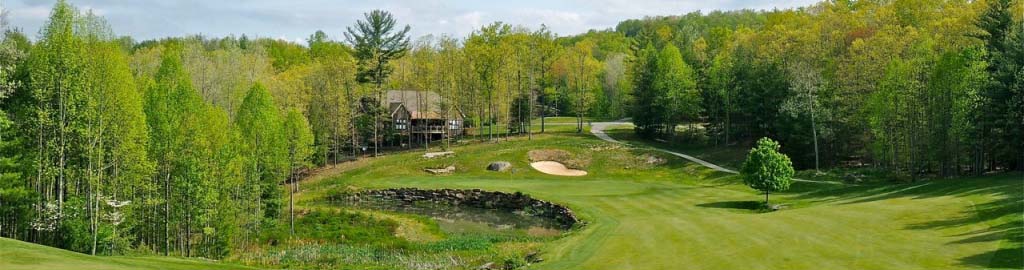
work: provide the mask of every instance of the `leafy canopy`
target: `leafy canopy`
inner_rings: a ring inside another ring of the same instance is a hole
[[[779,152],[780,147],[779,143],[768,138],[763,138],[758,140],[756,145],[749,153],[740,171],[745,184],[756,190],[767,193],[788,190],[791,184],[792,178],[794,171],[789,157]]]

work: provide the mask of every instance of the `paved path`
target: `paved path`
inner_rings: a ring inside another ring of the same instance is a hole
[[[604,129],[612,125],[634,125],[626,119],[621,119],[611,122],[595,122],[591,123],[591,133],[603,140],[614,143],[627,144],[611,137],[604,132]],[[686,159],[690,161],[715,170],[718,171],[734,174],[740,174],[737,171],[725,168],[720,166],[697,158],[692,156],[664,149],[656,148],[652,148],[652,149],[663,152]],[[844,183],[829,181],[818,181],[799,179],[794,178],[793,181],[798,182],[802,182],[843,185]]]

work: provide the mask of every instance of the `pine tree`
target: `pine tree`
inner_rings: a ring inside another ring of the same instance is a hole
[[[648,137],[655,135],[658,131],[658,124],[663,122],[661,112],[664,112],[663,103],[657,101],[661,97],[654,85],[657,76],[656,69],[658,60],[657,53],[652,44],[648,43],[644,48],[639,50],[631,68],[630,76],[633,81],[635,103],[632,111],[632,115],[636,130],[641,136]]]

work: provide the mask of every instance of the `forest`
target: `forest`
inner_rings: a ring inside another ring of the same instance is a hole
[[[717,147],[748,146],[764,136],[780,142],[798,170],[873,170],[902,182],[1024,170],[1024,0],[833,0],[795,9],[698,12],[621,21],[616,27],[561,37],[543,26],[535,29],[498,22],[487,24],[464,38],[446,35],[411,37],[407,26],[386,11],[367,11],[365,18],[346,29],[326,29],[311,34],[304,44],[270,38],[244,36],[210,37],[198,35],[141,41],[118,35],[102,17],[61,0],[52,7],[48,21],[38,33],[25,33],[2,17],[3,37],[0,51],[0,236],[92,254],[148,254],[219,259],[294,230],[290,205],[297,179],[316,167],[413,148],[446,148],[450,143],[405,144],[411,139],[388,135],[381,95],[388,89],[431,91],[441,95],[443,108],[460,108],[470,132],[456,141],[493,141],[545,132],[545,117],[574,116],[579,133],[589,119],[633,119],[637,136],[680,144],[697,144]]]

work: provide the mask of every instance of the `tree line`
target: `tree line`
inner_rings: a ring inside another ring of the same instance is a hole
[[[34,42],[3,18],[3,41],[0,50],[0,110],[0,235],[92,254],[119,254],[134,253],[223,258],[236,249],[267,242],[294,230],[293,195],[297,189],[296,178],[309,169],[401,146],[412,139],[393,135],[381,98],[388,88],[436,92],[442,96],[442,108],[466,113],[473,136],[491,141],[517,134],[532,134],[532,118],[541,115],[577,115],[582,130],[583,116],[598,111],[595,101],[618,102],[624,98],[595,98],[607,87],[621,88],[625,53],[615,56],[617,77],[603,83],[598,78],[602,68],[594,42],[568,42],[544,28],[532,30],[496,22],[464,38],[427,36],[411,42],[404,28],[386,11],[370,11],[337,40],[318,30],[302,44],[268,38],[187,36],[140,41],[116,35],[104,19],[88,10],[84,12],[65,1],[58,1]]]
[[[997,0],[979,1],[901,1],[828,1],[797,9],[765,12],[739,11],[627,20],[616,28],[634,40],[634,56],[630,72],[635,101],[632,113],[639,134],[651,137],[673,135],[685,122],[702,124],[694,140],[714,145],[748,144],[762,136],[777,139],[798,167],[817,169],[833,167],[870,167],[899,178],[944,177],[1004,170],[1024,170],[1024,79],[1024,1]]]
[[[720,146],[746,145],[763,136],[778,140],[799,168],[870,166],[901,177],[948,176],[1024,168],[1024,64],[1023,1],[831,1],[791,10],[710,12],[622,21],[616,28],[560,37],[544,27],[533,29],[496,22],[482,27],[465,38],[430,35],[416,39],[386,11],[373,11],[334,39],[317,30],[302,44],[266,38],[190,36],[141,41],[116,35],[101,17],[59,0],[34,42],[0,16],[4,32],[0,58],[0,235],[95,254],[144,253],[221,258],[242,247],[263,243],[288,232],[297,177],[311,168],[411,145],[413,138],[395,136],[380,99],[388,88],[439,93],[443,109],[463,112],[474,139],[494,140],[543,132],[546,116],[576,116],[577,132],[585,130],[585,117],[608,119],[632,117],[641,136],[674,138],[680,132],[686,140]]]

